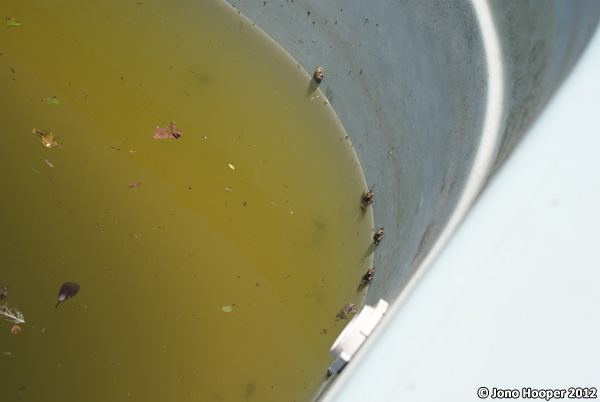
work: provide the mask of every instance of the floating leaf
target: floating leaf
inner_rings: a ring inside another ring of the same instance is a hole
[[[44,98],[43,101],[44,101],[50,105],[56,105],[54,106],[60,105],[59,101],[54,97],[50,97],[52,98]]]
[[[59,144],[56,141],[51,133],[50,134],[42,132],[34,128],[33,133],[38,135],[41,139],[44,146],[48,148],[54,147],[55,146],[59,146],[59,148],[61,148]]]
[[[164,128],[156,128],[155,131],[154,139],[177,139],[181,136],[182,132],[180,129],[176,129],[176,125],[173,121],[168,127]]]
[[[133,188],[138,186],[142,184],[139,182],[138,183],[134,183],[129,185],[128,188]]]
[[[227,313],[232,311],[233,310],[233,306],[224,306],[221,308],[224,312],[228,312]]]
[[[232,164],[228,163],[228,166],[233,170],[235,170],[235,168]]]
[[[20,26],[20,21],[17,19],[9,17],[7,17],[6,20],[7,20],[6,24],[9,28],[13,26],[17,27]]]

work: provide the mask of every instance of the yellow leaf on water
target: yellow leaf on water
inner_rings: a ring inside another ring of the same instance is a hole
[[[19,20],[15,18],[7,17],[6,19],[6,23],[7,27],[18,27],[20,26],[20,22]]]
[[[223,306],[221,309],[225,312],[231,312],[233,308],[233,306]]]
[[[228,166],[233,170],[235,170],[235,168],[232,164],[228,163]]]
[[[49,148],[55,146],[59,145],[58,144],[54,138],[52,134],[45,134],[47,133],[39,135],[41,136],[42,142],[44,146]]]
[[[48,148],[54,147],[55,146],[59,146],[59,148],[61,148],[59,144],[56,141],[51,133],[45,133],[40,131],[35,128],[34,127],[33,132],[33,133],[38,135],[41,139],[44,146]]]
[[[44,98],[43,101],[44,101],[50,105],[60,105],[59,101],[54,97],[50,97],[52,98]]]

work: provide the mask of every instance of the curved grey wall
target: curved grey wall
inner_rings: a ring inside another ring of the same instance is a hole
[[[506,76],[505,125],[497,155],[493,163],[492,173],[498,170],[530,126],[532,122],[574,65],[597,26],[600,13],[600,3],[596,1],[543,1],[517,2],[507,0],[489,2],[496,20],[496,26],[502,41],[502,51],[505,57],[504,68]]]
[[[253,1],[229,1],[280,44],[309,72],[322,65],[326,76],[320,87],[334,107],[356,149],[370,186],[375,185],[376,195],[374,210],[377,228],[384,226],[386,235],[375,255],[376,274],[365,303],[374,304],[380,298],[391,301],[396,298],[435,247],[458,205],[469,205],[505,160],[573,65],[597,25],[600,14],[600,2],[498,1],[475,5],[470,1],[440,2],[432,1],[419,2],[382,0],[374,2],[339,0]],[[502,96],[496,109],[489,111],[490,81],[499,77],[490,77],[490,38],[483,35],[482,21],[476,9],[483,5],[492,12],[492,30],[498,35],[500,59],[496,60],[502,71]],[[472,169],[482,141],[485,122],[491,113],[498,115],[497,136],[487,159]],[[465,194],[469,182],[476,190]],[[473,185],[473,175],[484,178]]]

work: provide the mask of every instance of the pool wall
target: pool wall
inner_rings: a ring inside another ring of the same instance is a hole
[[[252,20],[292,55],[309,73],[321,65],[326,73],[321,88],[332,104],[355,147],[369,186],[375,186],[375,230],[385,226],[385,237],[375,251],[376,274],[367,294],[366,303],[374,306],[381,297],[392,304],[382,326],[388,326],[419,280],[454,232],[481,193],[511,155],[570,72],[594,33],[600,19],[600,3],[595,1],[466,1],[446,2],[388,1],[368,2],[333,0],[332,1],[238,1],[230,3]],[[350,364],[320,400],[339,400],[346,381],[362,378],[360,363],[367,358],[372,369],[378,365],[368,355],[374,340],[370,339],[358,359]],[[427,303],[445,303],[442,299],[429,298]],[[383,362],[388,368],[394,364]]]
[[[289,52],[309,72],[322,65],[325,73],[321,88],[332,104],[354,145],[369,185],[376,188],[374,208],[376,228],[385,227],[385,238],[375,252],[376,275],[367,295],[366,303],[373,305],[381,298],[392,302],[430,264],[485,185],[506,159],[577,60],[600,19],[600,2],[498,1],[494,2],[390,1],[367,2],[334,0],[323,2],[314,0],[296,1],[231,1],[230,2]]]

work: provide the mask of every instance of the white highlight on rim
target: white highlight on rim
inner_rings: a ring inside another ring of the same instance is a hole
[[[450,219],[432,248],[405,287],[371,335],[371,342],[366,342],[357,352],[353,360],[363,360],[373,344],[373,340],[385,329],[387,323],[392,320],[420,279],[439,254],[459,225],[475,201],[488,176],[498,140],[501,134],[504,96],[503,86],[504,74],[502,61],[500,41],[494,23],[488,1],[480,0],[472,0],[473,9],[479,24],[487,65],[487,98],[483,128],[480,143],[464,190]],[[344,384],[356,371],[359,365],[353,364],[346,367],[340,374],[340,378],[329,387],[325,394],[317,396],[318,402],[328,402],[336,400],[336,396],[340,391]]]
[[[428,268],[439,254],[459,225],[475,201],[483,186],[488,176],[495,152],[496,146],[501,133],[504,95],[503,86],[504,73],[503,68],[500,41],[496,30],[488,1],[473,0],[472,4],[479,23],[487,65],[487,99],[484,123],[480,143],[463,193],[447,224],[429,252],[407,284],[395,303],[388,317],[392,317],[394,313],[406,299]]]
[[[479,23],[487,65],[487,99],[484,123],[480,143],[463,193],[447,224],[434,244],[431,250],[424,259],[394,304],[395,310],[400,306],[414,288],[427,269],[439,254],[459,225],[473,204],[487,179],[495,152],[496,146],[501,133],[504,95],[503,86],[504,71],[503,71],[500,41],[494,23],[488,1],[473,0],[472,4]],[[393,316],[393,312],[387,316]]]
[[[484,184],[490,169],[502,126],[503,104],[504,95],[503,86],[504,73],[502,63],[501,48],[499,39],[488,2],[483,0],[472,0],[474,11],[479,23],[487,65],[487,99],[484,122],[480,143],[464,190],[450,219],[430,251],[409,281],[399,296],[390,307],[389,311],[372,333],[371,338],[376,338],[378,334],[385,329],[387,323],[392,320],[420,279],[439,254],[459,225],[475,201]],[[327,390],[326,394],[317,397],[318,401],[326,402],[334,400],[343,385],[344,381],[340,378]],[[364,344],[354,357],[355,360],[363,360],[368,351],[373,344],[372,340]],[[340,375],[347,380],[356,370],[358,365],[348,365]]]

